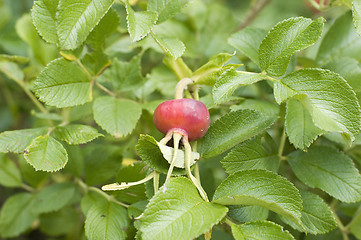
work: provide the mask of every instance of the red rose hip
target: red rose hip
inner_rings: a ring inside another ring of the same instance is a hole
[[[209,127],[210,123],[210,116],[208,110],[205,105],[201,102],[193,99],[184,98],[182,99],[169,100],[160,104],[155,110],[153,120],[156,127],[162,133],[166,134],[170,131],[179,132],[188,136],[189,141],[197,140],[203,137],[206,133]]]

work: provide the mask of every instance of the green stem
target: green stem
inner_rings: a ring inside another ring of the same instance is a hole
[[[24,183],[21,185],[21,189],[22,188],[27,191],[34,193],[36,190],[32,187]]]
[[[343,240],[349,240],[348,234],[348,230],[343,224],[338,216],[335,211],[335,207],[338,202],[337,200],[333,200],[330,205],[331,210],[337,225],[341,232],[343,237]]]
[[[189,78],[184,78],[182,79],[177,83],[176,88],[175,99],[182,99],[183,97],[183,93],[186,88],[187,90],[188,85],[193,84],[193,81]]]
[[[279,160],[283,160],[284,159],[283,154],[285,144],[286,140],[286,136],[285,129],[283,129],[282,135],[281,137],[280,144],[278,152],[278,157],[281,159]]]
[[[246,18],[239,28],[237,29],[240,30],[241,30],[248,26],[258,15],[272,0],[258,0],[246,14]]]
[[[112,92],[104,86],[101,84],[95,81],[95,85],[109,95],[113,97],[116,97],[116,94]]]
[[[114,197],[110,195],[107,194],[99,189],[95,187],[88,187],[89,192],[90,191],[93,191],[98,193],[102,195],[109,201],[111,201],[117,204],[127,208],[129,207],[129,205],[118,201],[119,200],[114,199]]]

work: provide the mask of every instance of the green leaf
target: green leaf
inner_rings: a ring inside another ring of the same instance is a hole
[[[356,238],[361,239],[361,207],[359,207],[359,208],[355,214],[354,213],[354,218],[352,220],[349,224],[348,226],[349,226],[350,231]]]
[[[273,116],[268,116],[264,115],[259,112],[245,109],[246,110],[239,110],[231,112],[223,116],[211,125],[206,135],[205,135],[201,150],[204,158],[209,158],[217,155],[248,139],[259,134],[272,125],[275,121],[277,117]]]
[[[341,58],[337,58],[331,61],[323,67],[340,74],[347,82],[348,82],[355,92],[360,92],[361,90],[361,82],[359,81],[361,77],[361,67],[359,66],[359,62],[355,59],[347,57],[343,57]]]
[[[116,58],[112,61],[111,67],[105,71],[102,75],[99,80],[103,80],[111,82],[118,91],[134,91],[139,89],[144,83],[144,79],[141,73],[141,55],[137,55],[130,60],[132,61],[127,62],[121,61]]]
[[[145,162],[153,169],[161,173],[167,174],[169,168],[169,164],[165,158],[164,157],[159,147],[157,142],[152,136],[146,135],[140,135],[137,146],[136,145],[137,152],[141,159]],[[173,171],[173,175],[177,175],[184,174],[184,169],[182,169],[175,167]]]
[[[104,70],[105,70],[111,65],[111,61],[109,59],[108,55],[107,55],[101,50],[96,50],[92,52],[89,52],[85,54],[81,61],[82,63],[92,76],[98,76],[102,74]]]
[[[276,25],[268,34],[262,42],[259,49],[259,59],[261,68],[271,75],[280,76],[285,73],[292,55],[296,52],[304,49],[314,44],[321,36],[323,28],[324,19],[321,17],[313,21],[314,20],[302,17],[295,18],[290,18]]]
[[[216,204],[204,201],[200,196],[196,188],[189,179],[182,177],[173,178],[162,187],[153,197],[148,204],[143,216],[141,218],[141,225],[139,230],[143,240],[154,239],[171,239],[177,236],[181,236],[182,239],[193,239],[206,232],[214,225],[218,223],[226,214],[228,210],[226,207]]]
[[[258,111],[262,113],[263,114],[271,116],[278,116],[280,111],[280,109],[279,105],[273,102],[265,101],[266,100],[248,99],[244,99],[240,104],[236,105],[233,105],[229,108],[233,111],[236,111],[242,109],[248,109]]]
[[[133,101],[124,99],[118,99],[111,97],[106,96],[104,97],[100,97],[95,100],[93,105],[94,119],[98,125],[102,127],[106,131],[112,135],[117,138],[126,136],[132,132],[135,127],[137,122],[141,116],[142,110],[141,106],[137,103]]]
[[[352,3],[352,11],[353,19],[356,30],[360,35],[361,33],[361,1],[357,0],[353,0]]]
[[[119,183],[126,182],[124,183],[135,182],[141,180],[148,175],[150,171],[149,167],[144,162],[138,161],[133,163],[133,165],[129,165],[120,169],[117,173],[116,182]],[[133,186],[120,191],[115,191],[113,194],[116,198],[122,202],[127,203],[134,203],[146,199],[145,188],[144,184],[138,184],[140,185]]]
[[[57,211],[64,207],[71,199],[74,195],[75,189],[76,186],[72,183],[68,182],[53,184],[45,188],[37,194],[34,200],[34,206],[32,207],[32,211],[37,214],[50,212]]]
[[[221,162],[223,167],[228,174],[232,174],[241,170],[256,169],[264,169],[276,172],[278,168],[279,162],[279,158],[277,152],[272,152],[267,149],[261,141],[263,137],[259,136],[252,139],[246,141],[241,144],[236,146],[232,150]]]
[[[46,133],[48,129],[49,128],[43,127],[41,128],[36,128],[19,130],[9,131],[2,132],[0,135],[0,152],[6,153],[9,152],[19,153],[23,153],[26,148],[30,145],[31,141],[37,137]]]
[[[54,44],[49,44],[43,41],[36,30],[32,22],[30,15],[24,14],[16,23],[16,31],[20,38],[30,46],[31,50],[30,55],[39,63],[44,66],[57,57],[57,48]]]
[[[140,40],[147,36],[148,34],[152,29],[158,18],[158,14],[156,12],[148,11],[134,12],[134,11],[131,7],[128,0],[126,2],[127,18],[128,30],[133,41],[135,42]]]
[[[21,193],[10,196],[3,205],[1,209],[0,216],[0,236],[4,238],[9,238],[18,236],[26,230],[31,227],[32,223],[37,219],[37,215],[33,213],[31,208],[34,197],[34,195],[29,193]]]
[[[47,42],[52,43],[58,43],[58,38],[56,28],[56,13],[59,0],[39,0],[34,2],[31,13],[32,18],[34,25],[38,31],[39,33]]]
[[[266,220],[268,217],[269,213],[268,209],[258,206],[237,205],[231,205],[226,207],[230,208],[229,209],[228,216],[240,222],[250,222],[255,221]]]
[[[150,11],[157,12],[159,17],[158,18],[158,23],[160,23],[176,15],[188,2],[188,0],[150,0],[148,1],[147,10]]]
[[[237,172],[231,175],[220,184],[216,190],[213,198],[213,202],[225,205],[255,205],[263,207],[275,212],[285,217],[295,223],[300,224],[302,205],[301,197],[297,189],[293,185],[293,184],[286,179],[270,171],[258,169],[253,169],[251,170],[246,170]]]
[[[155,37],[154,39],[162,48],[163,49],[175,59],[176,59],[182,56],[185,51],[185,46],[182,41],[179,40],[175,38],[159,37],[153,36]]]
[[[112,34],[114,32],[115,32],[120,23],[120,18],[115,10],[111,9],[109,9],[109,10],[92,31],[89,35],[86,40],[86,42],[91,44],[94,48],[102,49],[103,46],[106,38]]]
[[[263,29],[250,27],[248,27],[236,33],[235,33],[228,38],[228,43],[235,48],[240,51],[249,58],[255,63],[259,66],[260,66],[259,61],[259,47],[262,41],[265,37],[267,33],[267,31]]]
[[[226,53],[220,53],[215,56],[211,58],[208,62],[203,65],[194,72],[191,77],[195,83],[196,84],[214,85],[216,81],[224,71],[224,66],[233,56],[233,55]]]
[[[344,133],[352,142],[359,132],[361,124],[360,121],[360,107],[354,92],[342,77],[335,73],[327,70],[319,69],[301,69],[286,76],[276,85],[274,91],[275,97],[278,103],[285,101],[288,98],[297,95],[303,95],[304,97],[302,101],[311,114],[314,124],[321,129],[327,131]]]
[[[54,137],[61,140],[74,145],[83,144],[91,141],[99,137],[103,136],[102,134],[98,133],[98,131],[90,126],[77,124],[73,124],[71,125],[56,127],[54,130]]]
[[[282,218],[283,221],[290,225],[297,230],[301,232],[305,231],[306,233],[317,234],[324,234],[336,228],[337,226],[336,222],[333,215],[332,211],[329,207],[323,200],[322,198],[315,194],[305,191],[300,191],[303,203],[303,207],[301,219],[303,225],[305,229],[304,230],[298,226],[286,219]]]
[[[126,209],[118,204],[111,201],[101,201],[95,203],[89,210],[86,215],[85,228],[85,233],[86,237],[90,240],[121,240],[126,239],[127,235],[125,231],[129,227],[130,223]]]
[[[34,84],[33,90],[40,100],[51,106],[55,106],[59,108],[81,105],[92,100],[92,91],[90,77],[74,62],[69,61],[62,58],[58,58],[47,65],[38,76]]]
[[[44,136],[40,136],[34,139],[24,152],[24,156],[28,163],[34,167],[38,172],[38,170],[50,172],[57,171],[63,168],[66,164],[68,160],[67,152],[66,151],[62,144],[57,141],[52,137],[46,135]]]
[[[284,230],[283,227],[272,222],[268,221],[259,221],[255,222],[251,222],[239,225],[232,224],[231,229],[232,227],[232,233],[236,240],[244,240],[248,239],[257,240],[293,240],[294,238],[289,232]]]
[[[361,46],[361,39],[355,30],[352,22],[352,18],[351,13],[346,13],[337,19],[329,29],[322,41],[318,51],[316,59],[318,64],[322,66],[333,60],[335,60],[343,56],[352,57],[360,59],[361,50],[359,50]]]
[[[304,150],[308,148],[317,137],[321,135],[323,131],[317,127],[315,125],[312,120],[312,116],[303,104],[301,100],[291,99],[287,101],[286,109],[285,124],[285,129],[290,142],[297,148]]]
[[[266,78],[266,76],[262,74],[256,73],[237,71],[233,68],[231,68],[223,73],[217,80],[212,90],[212,94],[214,101],[218,104],[222,103],[228,99],[232,95],[235,90],[241,86],[253,84]]]
[[[89,188],[89,191],[85,194],[81,200],[81,204],[80,204],[82,212],[85,216],[86,216],[90,208],[96,205],[106,205],[108,201],[106,197],[101,192],[101,190],[94,190],[97,188]]]
[[[341,201],[350,203],[351,202],[356,202],[361,200],[361,185],[357,183],[361,182],[361,176],[351,159],[343,153],[333,148],[324,146],[316,146],[309,149],[307,153],[299,151],[295,151],[288,156],[288,161],[297,177],[308,186],[314,188],[319,188]]]
[[[61,237],[61,235],[70,235],[79,228],[79,222],[83,221],[79,213],[77,208],[71,207],[65,207],[58,211],[44,214],[41,214],[40,219],[40,223],[39,227],[40,231],[50,236],[55,237]]]
[[[20,69],[18,65],[12,62],[8,62],[4,61],[5,62],[0,61],[0,72],[3,72],[9,79],[13,80],[18,83],[22,83],[24,80],[24,74],[22,70]]]
[[[86,39],[89,34],[99,22],[107,12],[112,5],[114,0],[60,0],[58,8],[57,19],[57,33],[59,37],[59,44],[62,49],[74,49],[80,46]]]
[[[22,185],[22,181],[20,172],[18,168],[15,164],[15,163],[10,160],[5,154],[0,154],[0,185],[2,185],[6,187],[19,187]]]
[[[115,176],[121,167],[121,164],[123,149],[118,146],[110,145],[99,144],[97,145],[93,145],[87,146],[86,150],[85,163],[85,177],[87,185],[95,185],[104,184],[104,182],[107,182]]]

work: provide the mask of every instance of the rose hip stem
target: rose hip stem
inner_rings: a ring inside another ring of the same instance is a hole
[[[173,171],[177,155],[179,146],[179,143],[182,137],[182,135],[178,133],[173,133],[173,138],[174,148],[173,157],[169,168],[168,171],[166,179],[166,183],[169,180]]]

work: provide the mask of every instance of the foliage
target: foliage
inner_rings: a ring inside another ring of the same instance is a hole
[[[0,239],[11,239],[210,239],[361,239],[361,138],[360,134],[361,124],[361,0],[311,0],[297,1],[269,0],[227,1],[211,0],[51,0],[21,1],[0,0]],[[190,146],[184,137],[177,151],[175,137],[166,145],[153,123],[153,111],[162,102],[173,98],[179,87],[176,82],[189,78],[191,82],[184,90],[184,96],[202,101],[210,111],[211,125],[204,137]]]

